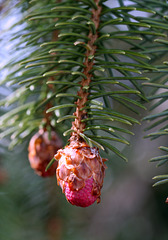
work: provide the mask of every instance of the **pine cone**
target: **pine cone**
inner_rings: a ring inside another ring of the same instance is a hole
[[[30,164],[37,174],[43,177],[53,176],[55,173],[57,166],[57,161],[54,162],[50,168],[46,171],[45,170],[48,164],[54,156],[54,155],[57,151],[59,149],[62,147],[62,142],[58,135],[53,131],[51,131],[51,140],[48,132],[42,129],[32,137],[30,141],[28,149],[29,153],[29,156],[28,154]]]
[[[94,147],[93,148],[89,147],[85,142],[81,144],[71,144],[63,149],[58,150],[57,154],[55,155],[55,159],[59,160],[58,165],[56,172],[58,185],[60,185],[67,199],[71,204],[82,207],[87,207],[94,203],[97,199],[98,204],[100,202],[101,188],[102,188],[105,170],[105,166],[104,162],[105,160],[100,157],[98,149]]]

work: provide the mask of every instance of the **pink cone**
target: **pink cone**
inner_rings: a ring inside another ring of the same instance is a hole
[[[93,182],[93,178],[89,178],[91,179],[86,180],[85,185],[86,186],[78,191],[75,191],[71,190],[68,184],[69,183],[65,183],[65,195],[68,201],[73,205],[79,206],[82,207],[87,207],[91,205],[96,201],[97,197],[96,195],[92,195]]]

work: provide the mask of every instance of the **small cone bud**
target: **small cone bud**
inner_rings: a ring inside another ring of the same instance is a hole
[[[41,129],[31,138],[28,149],[29,153],[28,155],[30,164],[37,174],[43,177],[53,176],[55,173],[57,166],[57,162],[56,160],[46,172],[45,170],[48,164],[54,156],[54,155],[57,151],[59,149],[62,147],[62,142],[58,135],[53,131],[51,131],[51,135],[50,137],[48,132]]]
[[[168,203],[168,198],[167,196],[165,203]]]
[[[82,207],[87,207],[94,203],[95,201],[100,202],[101,188],[102,188],[105,170],[105,166],[104,162],[105,160],[100,157],[98,149],[94,147],[93,148],[89,147],[86,143],[79,144],[71,144],[63,149],[58,150],[57,155],[56,153],[55,158],[59,161],[56,173],[58,185],[60,185],[67,199],[71,204]]]

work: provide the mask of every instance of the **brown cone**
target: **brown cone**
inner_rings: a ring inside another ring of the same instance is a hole
[[[57,167],[57,161],[54,162],[50,168],[46,171],[45,172],[46,167],[51,160],[54,156],[54,155],[57,151],[59,149],[62,147],[62,142],[58,135],[53,131],[51,131],[51,137],[50,137],[48,132],[41,129],[31,138],[28,149],[29,153],[28,155],[30,164],[37,174],[43,177],[52,176],[54,175]]]
[[[85,188],[87,182],[90,184],[92,181],[92,188],[89,194],[94,197],[94,202],[97,198],[97,202],[100,202],[101,188],[102,188],[105,171],[105,166],[104,162],[105,160],[100,157],[98,149],[94,147],[92,148],[85,143],[75,144],[71,144],[63,149],[58,150],[57,154],[55,155],[55,159],[59,160],[56,173],[57,175],[57,179],[58,185],[60,185],[67,198],[68,201],[77,206],[76,202],[78,202],[78,206],[85,206],[84,201],[91,197],[87,195],[87,191],[81,191],[85,192],[85,196],[82,196],[81,199],[82,203],[80,204],[80,200],[75,196],[74,192],[79,192]],[[69,199],[67,195],[67,190],[68,192],[73,191],[73,199]],[[91,204],[93,203],[91,199]]]

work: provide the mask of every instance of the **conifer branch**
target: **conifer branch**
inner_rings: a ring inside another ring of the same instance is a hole
[[[167,25],[165,2],[148,1],[148,6],[141,1],[131,0],[132,4],[128,6],[124,1],[120,0],[118,7],[108,7],[104,1],[83,0],[77,1],[66,0],[61,2],[46,1],[40,2],[32,1],[32,5],[26,5],[24,12],[29,12],[26,17],[27,25],[13,35],[13,41],[22,35],[15,48],[20,53],[7,67],[13,69],[9,75],[0,84],[10,83],[14,90],[10,96],[0,102],[0,106],[8,105],[15,109],[4,114],[1,118],[1,137],[12,135],[16,145],[24,140],[44,122],[44,110],[48,125],[52,121],[52,127],[65,133],[64,135],[71,133],[71,139],[84,137],[90,144],[99,145],[102,149],[106,147],[97,136],[102,137],[107,133],[108,140],[112,139],[116,142],[128,143],[121,133],[132,134],[126,126],[139,122],[136,118],[130,118],[131,112],[139,114],[139,108],[145,109],[144,102],[153,99],[161,99],[153,107],[159,106],[167,97],[167,93],[161,94],[156,94],[156,87],[161,88],[166,82],[158,79],[164,78],[166,71],[166,65],[155,65],[156,61],[166,54],[167,46],[167,41],[163,39],[166,35]],[[113,101],[129,110],[125,115],[118,109],[112,109]],[[153,90],[149,97],[146,97],[146,90],[141,87],[148,83]],[[151,82],[142,83],[149,80],[148,75],[150,72]],[[134,11],[143,12],[137,16]],[[58,31],[56,38],[52,35]],[[163,133],[163,129],[157,135],[156,137]],[[8,120],[16,118],[14,122]],[[117,122],[123,125],[118,127]],[[157,125],[152,123],[151,128]],[[126,27],[122,30],[121,25]],[[122,44],[113,45],[117,42]],[[147,17],[142,14],[147,13]],[[162,39],[154,39],[159,37]]]

